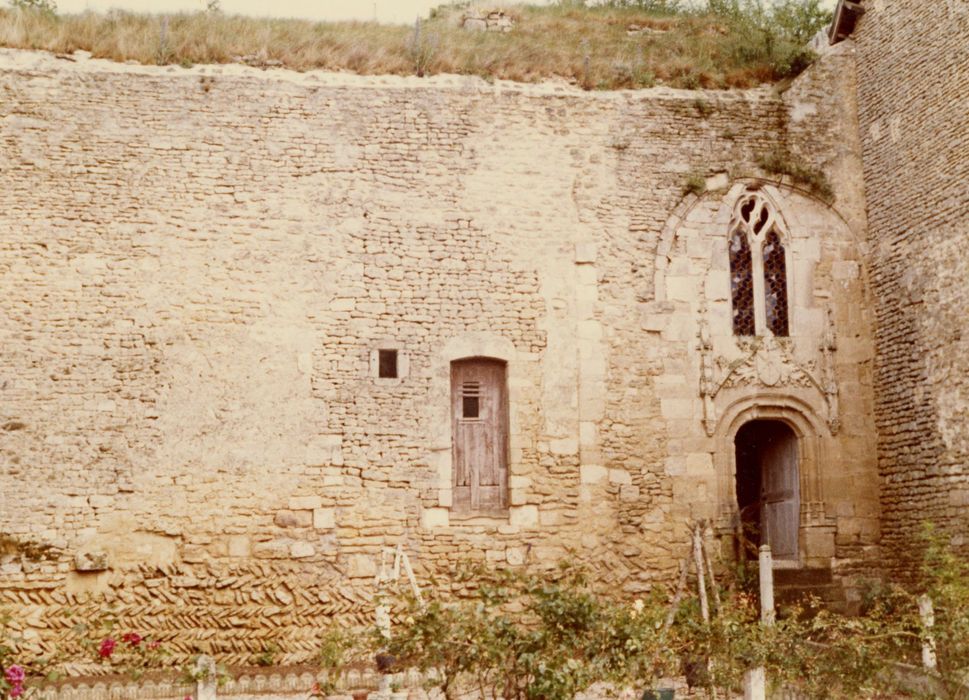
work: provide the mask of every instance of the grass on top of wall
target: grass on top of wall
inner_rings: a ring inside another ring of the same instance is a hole
[[[251,18],[209,11],[188,14],[152,15],[117,11],[62,15],[28,6],[0,8],[0,47],[46,50],[64,55],[82,49],[99,58],[162,65],[216,64],[238,62],[297,70],[320,69],[367,74],[425,75],[451,73],[528,82],[560,77],[587,89],[641,88],[660,84],[682,88],[745,88],[790,77],[810,63],[811,54],[793,42],[735,17],[713,12],[657,11],[615,6],[587,7],[575,3],[546,6],[513,6],[505,9],[515,22],[512,32],[470,32],[461,27],[463,9],[453,6],[440,7],[418,26],[383,25],[371,22],[322,23],[303,20]]]

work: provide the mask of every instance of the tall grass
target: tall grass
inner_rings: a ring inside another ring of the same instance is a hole
[[[441,7],[417,28],[362,22],[323,23],[286,19],[258,19],[207,11],[191,14],[151,15],[115,11],[61,16],[24,7],[0,9],[0,46],[42,50],[65,54],[84,49],[96,57],[147,64],[211,64],[239,62],[298,70],[323,69],[368,74],[470,74],[486,78],[532,82],[558,77],[591,89],[637,88],[661,84],[685,88],[741,88],[778,80],[807,64],[793,65],[783,57],[793,52],[791,40],[764,39],[763,32],[745,16],[713,11],[686,11],[675,4],[658,1],[643,7],[610,6],[590,7],[575,3],[510,8],[516,27],[509,33],[469,32],[461,28],[459,7]]]

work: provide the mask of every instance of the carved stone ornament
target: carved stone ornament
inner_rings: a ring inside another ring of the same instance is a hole
[[[705,305],[701,305],[697,347],[700,357],[700,393],[704,406],[704,426],[708,435],[713,436],[716,425],[716,414],[714,400],[721,390],[746,386],[759,386],[767,388],[804,388],[817,390],[824,398],[828,414],[827,421],[832,434],[836,434],[840,426],[837,383],[834,368],[834,355],[836,344],[833,321],[829,310],[825,333],[820,345],[820,368],[813,362],[799,363],[793,358],[790,339],[771,336],[738,339],[738,345],[744,353],[743,357],[733,360],[714,354],[705,312]]]

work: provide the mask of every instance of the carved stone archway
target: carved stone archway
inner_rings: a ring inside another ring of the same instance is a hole
[[[798,458],[801,501],[800,528],[828,525],[825,513],[820,466],[826,462],[826,443],[829,435],[825,424],[805,401],[789,394],[768,392],[760,393],[738,399],[724,409],[716,430],[714,460],[717,476],[719,515],[718,528],[725,532],[733,532],[739,521],[736,488],[736,474],[737,470],[734,440],[738,430],[751,420],[777,420],[791,428],[798,440]]]

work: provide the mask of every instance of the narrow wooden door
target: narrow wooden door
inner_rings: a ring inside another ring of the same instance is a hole
[[[800,515],[799,492],[798,445],[797,437],[785,426],[785,430],[777,430],[762,452],[761,473],[762,500],[761,523],[762,535],[770,545],[774,559],[798,559],[798,536]]]
[[[459,512],[484,512],[504,509],[507,505],[508,413],[505,362],[486,358],[473,358],[452,363],[451,382],[452,399],[453,479],[453,508]]]

